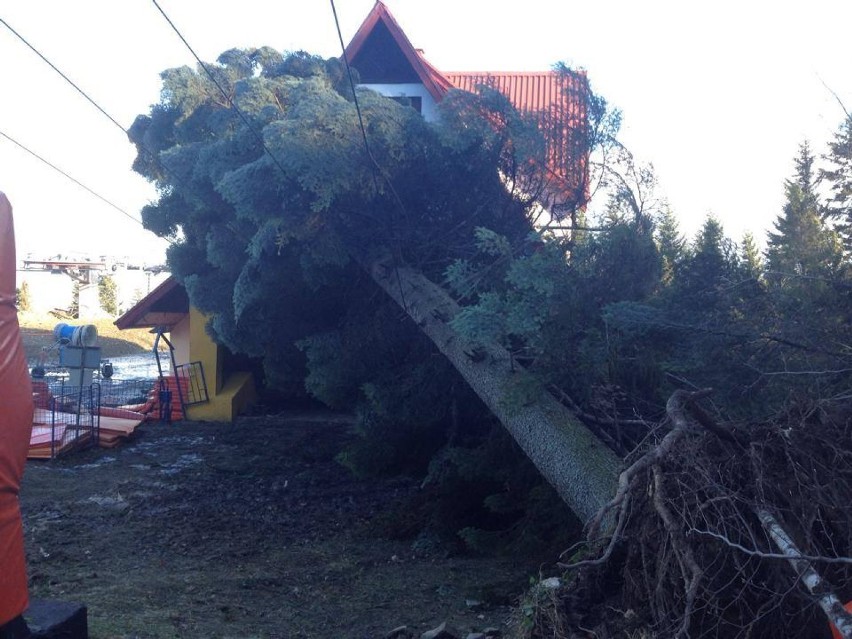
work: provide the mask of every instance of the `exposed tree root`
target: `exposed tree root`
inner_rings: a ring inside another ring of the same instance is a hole
[[[780,417],[769,423],[736,426],[717,423],[696,404],[709,390],[693,393],[675,391],[667,405],[666,434],[621,473],[617,494],[587,525],[587,541],[595,554],[561,564],[569,570],[571,586],[562,592],[559,634],[537,625],[530,637],[571,637],[829,637],[829,618],[845,637],[852,637],[852,619],[841,604],[852,598],[852,409],[826,406]]]

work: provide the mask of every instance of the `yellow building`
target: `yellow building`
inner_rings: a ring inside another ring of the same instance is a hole
[[[158,329],[169,335],[167,339],[174,349],[174,356],[184,388],[197,389],[203,379],[208,401],[202,401],[203,397],[193,396],[194,401],[187,406],[186,417],[193,420],[216,421],[231,421],[247,406],[257,400],[253,376],[250,372],[229,370],[225,363],[227,350],[213,341],[205,330],[207,318],[190,304],[185,288],[171,276],[114,322],[119,329],[142,328]]]

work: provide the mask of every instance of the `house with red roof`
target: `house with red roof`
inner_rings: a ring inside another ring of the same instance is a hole
[[[518,111],[538,117],[542,127],[547,129],[548,148],[545,168],[548,179],[549,204],[558,206],[558,200],[585,203],[588,195],[588,99],[590,92],[587,76],[581,71],[543,71],[521,72],[481,71],[472,72],[440,71],[426,60],[422,50],[415,48],[384,3],[378,0],[345,49],[345,60],[359,72],[361,86],[411,106],[421,113],[426,120],[433,121],[439,117],[437,106],[451,90],[476,92],[482,87],[489,87],[502,93]]]

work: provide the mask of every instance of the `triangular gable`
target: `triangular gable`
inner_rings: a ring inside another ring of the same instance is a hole
[[[170,329],[189,314],[189,300],[185,289],[174,277],[170,276],[116,320],[114,324],[121,330],[133,328],[149,328],[162,326]]]
[[[384,4],[379,0],[363,22],[345,50],[346,60],[362,74],[362,82],[366,84],[420,82],[438,103],[453,85],[436,69],[414,47]]]
[[[481,86],[488,86],[503,94],[518,111],[535,115],[546,132],[548,141],[546,164],[552,201],[547,204],[557,210],[561,205],[557,199],[570,206],[588,199],[588,157],[587,138],[589,85],[584,71],[510,72],[440,72],[427,61],[421,52],[414,47],[383,2],[378,0],[344,51],[347,61],[361,73],[361,82],[366,85],[421,84],[438,104],[452,88],[475,94]],[[386,96],[385,90],[377,89]]]

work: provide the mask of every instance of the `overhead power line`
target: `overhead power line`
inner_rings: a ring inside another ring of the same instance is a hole
[[[128,218],[141,225],[143,223],[127,211],[101,195],[60,168],[12,137],[0,130],[0,136],[5,138],[24,151],[54,170],[109,206]]]
[[[7,23],[4,19],[0,18],[0,22],[25,45],[30,49],[57,73],[81,95],[88,101],[126,135],[128,131],[114,118],[108,113],[92,98],[85,92],[74,82],[51,62],[37,49],[19,33]]]
[[[380,195],[377,172],[380,172],[393,196],[395,205],[405,216],[406,212],[405,207],[390,178],[382,169],[371,152],[351,69],[348,59],[334,0],[330,0],[331,7],[336,30],[341,47],[341,57],[346,68],[363,143],[370,167],[376,195]],[[404,310],[409,311],[399,272],[399,266],[403,262],[399,236],[399,223],[397,211],[393,207],[391,210],[389,236],[394,256],[394,273],[402,304]]]
[[[259,132],[254,128],[245,115],[233,101],[230,96],[221,85],[207,65],[200,58],[184,36],[158,3],[157,0],[152,0],[153,3],[176,34],[193,56],[199,65],[221,93],[230,106],[253,135],[281,173],[283,177],[287,178],[287,173],[283,166],[278,159],[267,146]]]
[[[25,38],[3,19],[0,18],[1,23],[55,72],[60,76],[127,137],[130,133],[94,99],[81,88]],[[5,137],[25,151],[38,159],[113,208],[143,226],[141,221],[123,209],[117,206],[87,186],[83,184],[25,146],[4,133],[0,132]],[[140,141],[138,148],[148,154],[160,167],[165,173],[169,173],[166,167],[158,162],[157,154]],[[174,245],[176,243],[171,238],[163,237],[167,242]]]
[[[75,178],[68,173],[4,132],[0,130],[0,135],[8,140],[21,149],[60,174],[123,215],[138,224],[142,225],[141,221],[124,209],[98,193],[88,186]],[[1,23],[24,44],[49,66],[112,123],[127,136],[127,130],[113,117],[64,73],[57,67],[4,19],[0,18]]]
[[[370,149],[354,81],[351,68],[346,53],[346,49],[342,34],[334,0],[330,0],[331,7],[337,33],[341,48],[342,53],[341,57],[344,63],[347,72],[348,80],[352,93],[360,130],[366,154],[371,164],[372,173],[374,184],[377,194],[380,192],[376,171],[379,167]]]

